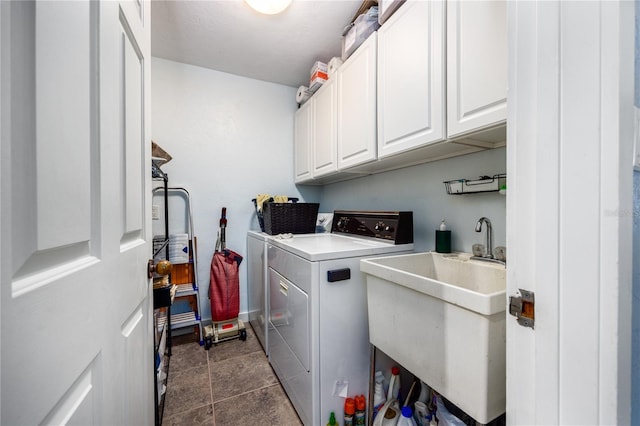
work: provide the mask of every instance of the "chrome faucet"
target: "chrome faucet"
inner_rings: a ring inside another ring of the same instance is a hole
[[[476,224],[475,228],[475,232],[482,232],[482,223],[485,222],[486,224],[486,248],[487,252],[483,257],[485,258],[494,259],[493,250],[493,234],[492,227],[491,223],[489,219],[485,217],[481,217]]]

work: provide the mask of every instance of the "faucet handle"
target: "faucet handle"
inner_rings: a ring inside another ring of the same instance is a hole
[[[472,252],[474,256],[480,257],[484,257],[486,253],[486,250],[484,245],[479,243],[475,244],[473,244],[472,248]]]
[[[494,255],[495,259],[505,262],[506,262],[506,247],[502,246],[499,246],[494,249]]]

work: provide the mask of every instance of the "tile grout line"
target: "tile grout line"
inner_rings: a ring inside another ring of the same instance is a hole
[[[207,356],[208,362],[210,362],[214,365],[216,364],[223,363],[230,360],[248,356],[257,353],[263,353],[263,351],[259,350],[255,350],[255,351],[239,354],[234,355],[219,361],[211,360],[209,356]]]
[[[248,357],[258,353],[262,354],[264,352],[261,350],[256,350],[246,353],[236,354],[225,359],[218,361],[212,360],[211,357],[207,356],[207,360],[209,364],[209,372],[211,383],[211,390],[213,386],[211,371],[211,367],[225,363],[225,362],[239,359]],[[212,393],[212,404],[223,402],[236,397],[246,395],[256,391],[270,387],[276,385],[281,386],[279,381],[272,368],[270,364],[268,364],[271,371],[274,376],[275,382],[256,388],[242,392],[237,394],[231,395],[219,400],[215,400],[213,396],[213,390]],[[268,363],[268,357],[266,362]]]
[[[180,415],[205,407],[210,404],[203,404],[205,405],[201,405],[195,406],[186,410],[177,412],[172,414],[169,416],[163,416],[163,423],[167,420]]]
[[[167,416],[165,410],[165,415],[163,415],[163,423],[171,418],[200,408],[205,407],[210,404],[213,412],[213,402],[211,386],[211,375],[209,367],[209,360],[207,354],[205,354],[207,361],[206,365],[207,369],[208,381],[207,379],[209,390],[210,396],[210,400],[208,404],[199,405],[186,409],[176,411]],[[183,368],[173,372],[173,376],[175,377],[176,373],[179,374],[187,373],[193,370],[197,370],[200,366],[193,366],[195,367]],[[173,356],[177,355],[174,352]],[[166,399],[165,401],[165,408],[166,406]],[[214,426],[215,424],[215,418],[214,420]],[[167,395],[164,396],[167,398]]]
[[[213,390],[212,388],[213,386],[211,368],[211,361],[209,357],[209,353],[207,351],[206,355],[207,361],[207,372],[209,379],[209,387],[210,399],[212,410],[212,416],[213,426],[215,426],[216,422],[215,417],[215,408],[213,394]]]
[[[280,386],[280,384],[277,380],[275,383],[268,384],[264,386],[253,389],[233,395],[231,395],[225,398],[215,401],[215,403],[219,403],[224,402],[233,398],[246,395],[257,391],[272,387],[273,386]]]

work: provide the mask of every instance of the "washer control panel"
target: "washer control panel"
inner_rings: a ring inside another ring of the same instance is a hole
[[[336,210],[334,213],[332,232],[381,239],[391,241],[395,244],[404,244],[413,243],[413,229],[412,212],[362,211],[342,211]]]

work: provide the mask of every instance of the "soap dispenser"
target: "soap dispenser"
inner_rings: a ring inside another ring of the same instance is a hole
[[[436,231],[436,252],[441,253],[451,253],[451,230],[448,230],[444,219],[442,219],[439,227]]]

